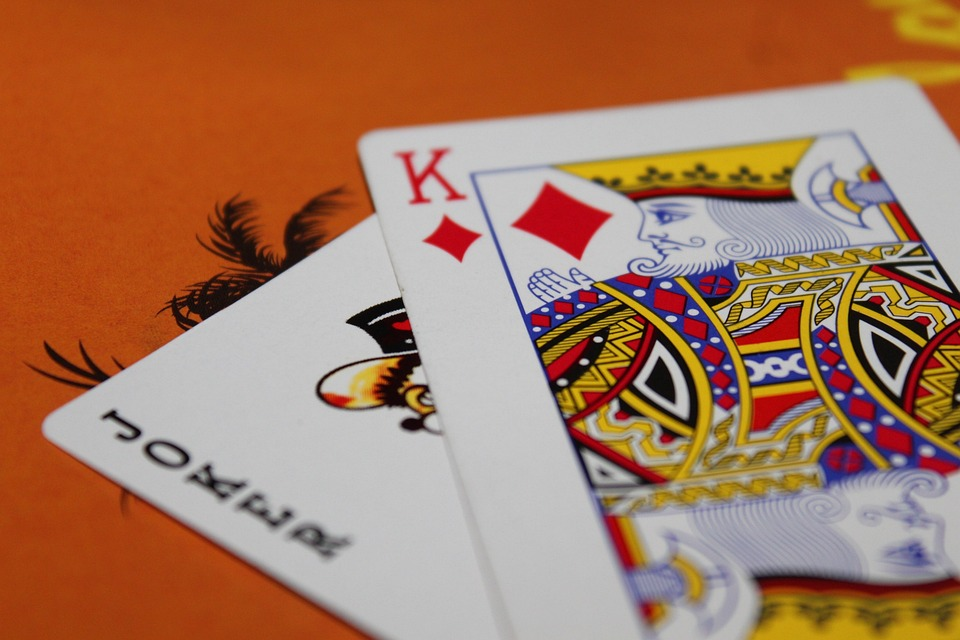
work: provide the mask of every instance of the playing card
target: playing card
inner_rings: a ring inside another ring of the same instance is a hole
[[[743,638],[757,632],[852,637],[898,624],[915,633],[938,632],[935,595],[956,590],[957,520],[947,481],[959,464],[960,298],[950,276],[960,273],[953,217],[960,204],[953,181],[960,172],[958,145],[916,87],[893,80],[642,107],[373,132],[360,142],[361,157],[440,413],[513,627],[519,637]]]
[[[378,226],[372,217],[262,288],[50,415],[43,426],[48,438],[89,465],[307,597],[338,613],[363,630],[384,638],[493,638],[497,633],[442,438]]]

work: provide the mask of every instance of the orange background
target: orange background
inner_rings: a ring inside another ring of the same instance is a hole
[[[353,2],[17,2],[4,3],[0,25],[0,213],[5,239],[0,257],[3,285],[0,351],[0,637],[168,637],[184,632],[207,637],[361,637],[344,624],[142,502],[133,499],[122,512],[118,488],[44,440],[39,427],[46,414],[81,392],[34,374],[24,362],[51,368],[43,349],[44,340],[75,360],[80,339],[99,363],[131,363],[181,333],[170,315],[156,313],[178,291],[219,271],[221,262],[197,245],[195,234],[207,237],[206,216],[237,191],[260,201],[265,238],[279,244],[284,221],[314,194],[342,184],[350,191],[348,211],[332,226],[342,232],[371,209],[354,148],[361,133],[381,127],[651,102],[861,77],[896,71],[917,77],[954,131],[960,127],[960,7],[937,0],[582,2],[434,2],[357,0]]]

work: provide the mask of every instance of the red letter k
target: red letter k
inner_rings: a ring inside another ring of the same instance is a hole
[[[428,178],[433,177],[447,193],[446,201],[465,200],[466,196],[458,192],[436,168],[442,157],[449,152],[449,148],[431,149],[431,158],[425,167],[418,173],[413,166],[413,160],[414,151],[396,152],[396,156],[402,158],[414,195],[409,204],[418,204],[429,203],[432,201],[423,195],[422,187]]]

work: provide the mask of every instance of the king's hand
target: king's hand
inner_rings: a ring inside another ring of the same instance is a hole
[[[594,279],[575,268],[570,269],[568,277],[560,275],[548,268],[544,268],[535,272],[529,279],[528,288],[534,295],[544,303],[548,303],[580,289],[585,288],[593,283]]]

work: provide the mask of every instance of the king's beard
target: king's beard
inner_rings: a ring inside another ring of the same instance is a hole
[[[662,252],[659,262],[656,258],[644,257],[631,260],[628,267],[631,272],[637,275],[663,278],[678,277],[713,271],[728,264],[731,260],[722,256],[718,255],[714,247],[686,248],[681,250]]]

